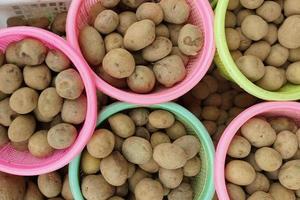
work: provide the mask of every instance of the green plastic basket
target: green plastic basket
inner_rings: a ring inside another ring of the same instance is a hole
[[[210,5],[211,3],[212,8],[215,8],[218,2],[218,0],[210,0]]]
[[[214,22],[215,30],[215,37],[217,52],[214,60],[220,71],[226,78],[236,83],[243,89],[249,93],[261,99],[268,100],[278,101],[299,100],[300,98],[300,85],[287,84],[279,90],[272,92],[259,87],[246,78],[240,71],[236,65],[231,55],[226,42],[225,29],[225,17],[228,4],[229,0],[219,0],[217,6],[215,10],[215,24]]]
[[[162,109],[167,110],[171,112],[175,115],[176,119],[185,124],[189,134],[196,135],[199,139],[201,143],[201,148],[200,155],[202,164],[200,173],[193,181],[193,187],[195,192],[195,196],[194,200],[209,200],[213,198],[214,192],[213,174],[214,162],[214,147],[210,137],[205,128],[199,120],[191,113],[187,110],[181,106],[175,103],[167,103],[163,104],[153,105],[146,107],[153,109]],[[69,175],[71,190],[75,200],[85,200],[81,193],[80,184],[80,163],[81,155],[78,155],[69,165]],[[108,106],[100,113],[99,118],[97,124],[99,126],[109,118],[110,116],[122,111],[144,106],[139,106],[131,104],[118,102]]]

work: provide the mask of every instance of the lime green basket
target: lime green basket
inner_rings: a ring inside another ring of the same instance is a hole
[[[215,21],[214,25],[215,33],[215,38],[217,50],[214,60],[220,71],[226,78],[236,83],[243,89],[249,93],[261,99],[268,100],[279,101],[296,100],[300,100],[300,85],[287,84],[279,90],[272,92],[259,87],[246,78],[240,71],[236,65],[231,55],[226,42],[225,29],[225,17],[228,4],[229,0],[219,0],[215,10]]]
[[[214,147],[210,137],[204,126],[202,124],[194,115],[187,110],[181,106],[175,103],[165,103],[161,104],[148,106],[145,106],[152,109],[161,109],[166,110],[174,114],[177,120],[183,123],[186,127],[189,134],[192,134],[198,137],[201,143],[201,147],[200,154],[202,164],[201,171],[198,176],[194,178],[192,182],[195,193],[195,197],[194,200],[209,200],[213,198],[214,192],[213,174],[214,164]],[[81,155],[78,155],[69,165],[69,174],[70,184],[71,190],[75,200],[84,200],[84,197],[82,195],[80,185],[80,163]],[[103,109],[98,118],[97,126],[100,127],[110,116],[123,111],[144,106],[139,106],[131,104],[118,102],[110,105]]]
[[[210,0],[210,5],[211,3],[212,8],[215,8],[218,2],[218,0]]]

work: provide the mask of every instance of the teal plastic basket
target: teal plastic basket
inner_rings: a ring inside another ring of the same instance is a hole
[[[97,124],[98,128],[111,116],[119,112],[139,107],[146,107],[152,109],[161,109],[166,110],[174,114],[177,120],[181,122],[186,126],[188,133],[194,135],[198,137],[201,143],[201,149],[199,154],[201,159],[201,171],[198,176],[194,178],[192,182],[195,194],[194,200],[209,200],[213,198],[214,192],[213,174],[214,164],[214,146],[209,135],[207,131],[200,121],[191,113],[183,107],[175,103],[167,103],[148,106],[141,106],[125,103],[118,102],[110,105],[103,109],[99,116]],[[80,185],[80,163],[81,155],[78,155],[69,165],[69,175],[71,190],[75,200],[84,200],[84,197],[82,195]]]

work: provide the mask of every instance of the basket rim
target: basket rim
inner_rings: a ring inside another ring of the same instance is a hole
[[[41,29],[30,27],[23,27],[15,27],[3,29],[0,30],[0,38],[11,37],[24,37],[35,38],[43,42],[50,44],[54,48],[59,50],[65,54],[70,60],[79,73],[82,79],[84,85],[85,91],[87,98],[87,113],[86,118],[79,133],[75,142],[72,146],[65,150],[64,155],[59,159],[55,161],[50,164],[45,165],[41,165],[34,167],[24,167],[20,164],[6,163],[0,163],[0,170],[7,173],[24,176],[30,176],[42,174],[54,171],[67,165],[74,157],[78,155],[85,146],[93,132],[96,125],[97,113],[97,104],[95,84],[91,78],[88,70],[86,70],[86,65],[85,61],[81,59],[77,52],[70,47],[65,40],[54,34],[50,32]],[[14,41],[20,40],[19,38]]]
[[[118,102],[110,105],[104,108],[99,115],[97,123],[97,127],[109,117],[114,114],[122,111],[139,107],[145,107],[155,109],[162,109],[167,110],[173,113],[174,115],[182,117],[184,121],[188,121],[192,125],[194,130],[200,130],[195,132],[200,140],[202,141],[203,147],[208,159],[206,163],[207,173],[207,177],[205,177],[207,181],[204,186],[203,190],[205,194],[203,199],[212,199],[214,192],[213,170],[214,168],[214,146],[210,137],[208,133],[202,123],[191,113],[183,107],[178,104],[172,102],[168,103],[159,104],[148,106],[141,106],[122,102]],[[80,169],[80,165],[81,153],[69,164],[69,174],[71,190],[76,200],[84,200],[84,199],[81,193],[80,184],[78,173]],[[199,198],[198,200],[203,200]]]
[[[220,139],[216,149],[214,171],[214,179],[217,196],[222,197],[222,200],[230,200],[226,187],[225,174],[225,162],[227,155],[227,151],[231,142],[233,138],[238,132],[238,131],[243,124],[250,119],[256,116],[267,112],[271,113],[273,111],[287,110],[291,110],[296,112],[300,112],[300,103],[296,102],[265,102],[254,105],[245,110],[234,119],[227,127],[224,131]]]
[[[116,88],[112,86],[102,79],[91,69],[90,70],[94,77],[96,83],[96,87],[101,91],[110,96],[121,101],[137,104],[148,105],[153,104],[164,103],[175,99],[183,95],[194,87],[203,77],[208,70],[213,60],[215,49],[214,37],[213,28],[213,18],[214,14],[210,4],[207,0],[203,1],[191,0],[191,1],[195,2],[195,7],[199,10],[199,14],[203,20],[202,21],[204,29],[203,29],[206,39],[207,46],[203,52],[203,63],[197,63],[199,70],[195,70],[196,72],[192,75],[190,79],[186,80],[182,80],[186,82],[182,85],[175,85],[172,89],[167,92],[162,93],[158,94],[153,93],[147,94],[140,94],[132,93]],[[67,39],[73,47],[79,51],[82,57],[77,38],[77,33],[75,24],[78,18],[78,13],[82,3],[85,0],[73,0],[70,6],[67,19],[66,28],[67,35]]]
[[[269,91],[262,88],[256,85],[245,77],[238,68],[233,59],[231,55],[226,41],[225,28],[225,17],[229,0],[218,1],[215,11],[214,30],[215,28],[215,37],[217,52],[215,59],[215,63],[220,65],[217,67],[224,69],[231,79],[247,92],[259,98],[264,100],[283,101],[296,100],[300,99],[300,86],[293,86],[293,88],[289,85],[285,86],[278,91]],[[219,62],[217,62],[218,56],[222,62],[221,67]]]

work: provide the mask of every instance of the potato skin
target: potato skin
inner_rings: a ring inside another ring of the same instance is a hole
[[[175,122],[175,118],[173,114],[165,110],[153,110],[149,115],[149,123],[154,127],[159,129],[163,129],[171,127],[174,123]]]
[[[1,125],[0,126],[0,148],[1,148],[7,144],[8,143],[9,143],[8,133],[6,127],[5,127]]]
[[[254,168],[248,163],[244,161],[240,160],[235,160],[228,162],[225,168],[225,174],[226,180],[232,183],[237,185],[244,186],[251,184],[255,179],[255,175],[256,175]]]
[[[24,200],[44,200],[44,196],[42,194],[39,190],[37,185],[31,181],[27,183],[27,188],[26,193],[24,197]]]
[[[46,57],[45,62],[50,69],[55,72],[60,72],[70,67],[70,63],[71,65],[69,58],[61,52],[57,50],[49,50],[49,51]]]
[[[26,85],[34,89],[38,90],[42,90],[48,87],[51,81],[51,73],[49,69],[46,65],[40,65],[38,66],[25,66],[25,68],[23,70],[24,82],[25,80]]]
[[[274,149],[278,151],[281,155],[283,159],[289,159],[293,157],[296,153],[298,149],[299,145],[298,142],[297,137],[293,132],[287,131],[282,131],[277,134],[277,137],[273,145]]]
[[[119,48],[123,48],[123,38],[121,34],[117,33],[112,33],[108,35],[104,38],[105,47],[107,52],[108,52],[113,49]]]
[[[285,71],[272,66],[266,66],[265,69],[265,73],[263,77],[259,80],[256,83],[256,84],[264,89],[271,91],[275,91],[279,89],[285,84],[286,80]]]
[[[292,199],[290,200],[296,199],[295,195],[293,191],[286,188],[282,186],[279,182],[274,182],[276,183],[271,184],[269,192],[272,196],[274,199],[275,200],[288,199]]]
[[[22,142],[27,141],[34,132],[36,128],[36,122],[33,116],[31,115],[21,115],[19,116],[13,120],[8,129],[8,136],[11,141],[16,142]]]
[[[123,35],[125,35],[125,34],[127,30],[133,23],[137,22],[136,14],[134,12],[126,11],[119,14],[119,26],[117,27],[117,31]]]
[[[13,64],[5,64],[0,67],[0,91],[7,94],[10,94],[17,90],[21,85],[23,81],[22,73],[19,67]]]
[[[123,138],[127,138],[135,134],[135,125],[132,119],[127,115],[121,113],[117,113],[109,118],[108,121],[110,125],[113,132],[117,135]]]
[[[87,99],[85,95],[81,95],[80,97],[74,100],[68,100],[66,99],[63,104],[61,110],[61,116],[63,120],[63,121],[74,124],[79,124],[84,122],[86,116],[87,108]]]
[[[26,190],[26,185],[24,177],[7,174],[3,172],[0,172],[0,184],[1,188],[0,199],[11,200],[23,200]]]
[[[294,84],[300,84],[300,80],[298,75],[300,71],[300,62],[298,61],[299,62],[295,62],[289,65],[286,71],[286,76],[288,81]]]
[[[160,3],[159,3],[163,10],[164,16],[164,20],[167,22],[175,24],[182,24],[187,21],[188,18],[190,14],[190,8],[186,1],[184,0],[161,0]]]
[[[80,167],[84,174],[95,174],[100,170],[99,165],[100,167],[100,159],[94,157],[86,150],[84,150],[81,156],[81,163]]]
[[[157,25],[161,23],[164,17],[164,14],[162,9],[160,5],[156,3],[147,2],[142,4],[137,8],[136,13],[137,18],[140,22],[140,20],[147,19],[151,20]]]
[[[118,27],[119,23],[119,17],[117,13],[112,10],[104,10],[100,13],[99,13],[95,20],[94,25],[94,26],[100,33],[104,34],[108,34],[112,32]]]
[[[159,200],[163,199],[163,188],[160,182],[153,180],[149,178],[146,178],[142,180],[136,185],[134,192],[137,200]]]
[[[168,38],[164,37],[156,37],[156,38],[153,43],[142,50],[142,55],[145,60],[150,62],[154,62],[159,60],[169,55],[172,50],[172,43]]]
[[[94,132],[94,133],[87,145],[87,149],[88,151],[93,157],[98,158],[104,158],[108,156],[113,150],[115,145],[115,139],[114,134],[110,131],[106,129],[99,129]]]
[[[244,137],[240,136],[235,136],[232,140],[227,152],[228,155],[234,158],[244,158],[249,155],[249,154],[251,150],[251,145]]]
[[[239,186],[231,183],[228,183],[226,184],[228,195],[230,198],[230,199],[235,200],[246,200],[246,195],[243,189]]]
[[[185,152],[188,160],[193,158],[195,156],[200,152],[200,147],[201,145],[198,138],[192,135],[186,135],[177,139],[172,143],[176,145],[177,145],[182,148]]]
[[[63,100],[58,94],[55,88],[54,87],[50,87],[42,91],[42,92],[39,97],[38,102],[38,109],[42,116],[51,118],[56,116],[61,110],[63,104]]]
[[[255,160],[257,164],[259,167],[260,168],[265,171],[272,172],[277,170],[281,167],[282,163],[282,158],[281,154],[272,148],[268,147],[263,147],[255,151]]]
[[[55,197],[60,194],[62,187],[62,181],[60,175],[57,173],[59,172],[51,172],[46,174],[40,175],[38,177],[38,181],[37,179],[39,189],[42,193],[42,194],[48,198],[52,198]]]
[[[183,183],[180,184],[180,186],[173,190],[168,194],[168,200],[184,200],[182,199],[188,200],[192,200],[193,198],[193,190],[191,185],[183,182]]]
[[[133,120],[136,126],[143,126],[147,124],[150,111],[145,108],[134,108],[136,109],[132,109],[129,113],[130,118]]]
[[[268,25],[266,21],[259,16],[255,15],[248,15],[243,21],[241,25],[241,28],[244,35],[250,39],[256,41],[260,40],[268,34]],[[255,29],[252,27],[256,27]]]
[[[252,194],[258,191],[262,191],[267,192],[269,191],[270,183],[269,179],[263,174],[261,173],[256,173],[256,177],[254,181],[250,184],[245,187],[245,188],[247,192],[247,193]]]
[[[49,145],[55,149],[65,149],[69,147],[75,142],[77,135],[77,131],[75,127],[73,125],[65,123],[61,123],[57,125],[56,125],[49,130],[48,133],[47,137]]]
[[[66,26],[67,12],[61,12],[63,13],[58,13],[54,19],[53,24],[52,22],[51,28],[52,32],[53,32],[59,35],[64,35],[66,32]]]
[[[279,27],[278,32],[278,40],[281,45],[287,48],[292,49],[299,48],[300,46],[300,37],[298,33],[299,33],[300,27],[299,29],[300,19],[300,15],[294,15],[285,19],[282,25]]]
[[[263,63],[260,59],[255,56],[251,55],[246,55],[241,57],[236,60],[236,64],[240,70],[250,81],[254,82],[259,80],[264,76],[265,72],[265,68]],[[249,66],[252,66],[252,68],[249,68]]]
[[[28,149],[31,154],[36,157],[42,158],[51,155],[54,150],[49,144],[47,140],[47,131],[45,130],[40,130],[32,135],[29,139],[28,144]]]
[[[262,18],[268,22],[270,22],[274,21],[280,17],[281,13],[281,7],[278,3],[271,1],[265,1],[256,11],[257,14],[262,17]]]
[[[293,190],[299,190],[300,188],[300,160],[293,160],[285,163],[280,169],[278,176],[279,180],[282,185],[288,189]]]
[[[173,170],[163,169],[165,168],[160,168],[159,171],[159,178],[163,185],[168,188],[173,189],[179,186],[181,183],[183,179],[183,170],[181,168]]]
[[[135,71],[127,78],[127,83],[129,88],[133,91],[137,93],[148,93],[152,91],[155,85],[156,81],[154,73],[149,67],[139,65],[135,67]]]

